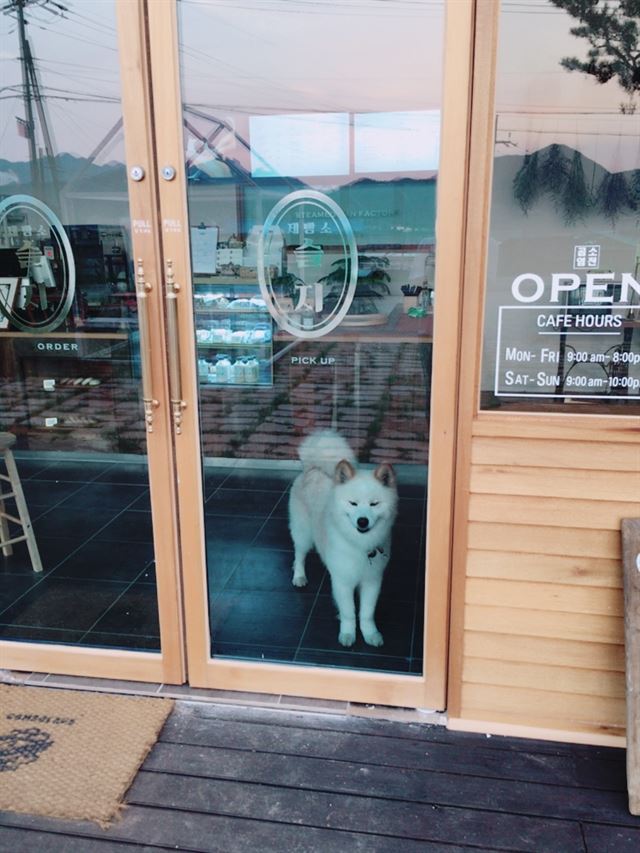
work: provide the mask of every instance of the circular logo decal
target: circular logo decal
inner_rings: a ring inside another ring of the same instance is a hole
[[[298,338],[311,339],[322,337],[338,326],[344,318],[353,301],[358,275],[358,253],[354,234],[346,215],[337,203],[323,193],[311,189],[291,192],[277,203],[266,218],[258,242],[258,278],[262,295],[271,315],[279,326]]]
[[[4,256],[3,267],[0,271],[0,311],[14,327],[22,331],[34,333],[49,332],[59,327],[68,315],[75,295],[75,266],[71,246],[63,226],[52,210],[39,200],[27,195],[13,195],[0,202],[0,244]]]

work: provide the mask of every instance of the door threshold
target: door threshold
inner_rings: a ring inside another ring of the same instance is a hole
[[[129,695],[152,696],[213,704],[235,705],[285,711],[305,711],[314,713],[364,717],[410,723],[417,723],[447,726],[447,713],[426,709],[408,708],[309,698],[286,695],[253,693],[236,691],[196,688],[185,685],[176,685],[50,674],[44,673],[0,670],[0,683],[64,689],[86,690]]]

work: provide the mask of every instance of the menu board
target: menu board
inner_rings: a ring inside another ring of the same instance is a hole
[[[640,307],[630,302],[613,302],[613,296],[609,304],[602,304],[602,299],[596,304],[511,304],[498,306],[494,395],[500,398],[526,397],[640,399]]]
[[[218,237],[219,230],[217,226],[206,226],[202,224],[198,226],[190,228],[190,233],[192,264],[192,272],[195,274],[216,274],[218,265],[217,263]]]

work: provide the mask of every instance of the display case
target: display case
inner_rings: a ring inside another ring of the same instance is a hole
[[[236,279],[211,276],[204,281],[195,280],[194,294],[196,325],[196,339],[199,379],[201,384],[221,386],[271,386],[273,382],[272,362],[273,350],[273,324],[269,313],[256,282],[243,282]]]

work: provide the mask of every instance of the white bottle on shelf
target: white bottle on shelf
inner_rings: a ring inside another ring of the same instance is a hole
[[[231,361],[225,356],[217,362],[216,370],[217,383],[229,383],[231,380]]]
[[[232,382],[235,384],[244,384],[247,380],[246,376],[247,374],[247,366],[243,359],[237,359],[232,366]]]
[[[250,384],[259,384],[259,363],[256,357],[252,356],[247,362],[246,367],[246,382]]]

